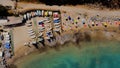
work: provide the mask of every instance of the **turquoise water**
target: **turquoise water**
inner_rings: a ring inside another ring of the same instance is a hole
[[[68,46],[60,48],[59,51],[53,50],[55,49],[51,50],[48,50],[47,52],[40,54],[35,54],[27,57],[26,60],[21,61],[21,64],[18,66],[21,68],[120,68],[120,43],[118,42],[95,42],[97,43],[93,42],[95,43],[81,43],[81,46],[80,47],[74,46],[75,45],[71,43],[67,44]]]

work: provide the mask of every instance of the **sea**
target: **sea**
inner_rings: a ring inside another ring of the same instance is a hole
[[[56,49],[54,48],[51,49],[41,53],[34,53],[29,55],[25,57],[20,60],[18,65],[16,66],[19,68],[120,68],[120,41],[95,41],[93,42],[81,42],[78,44],[74,44],[76,43],[69,42]]]

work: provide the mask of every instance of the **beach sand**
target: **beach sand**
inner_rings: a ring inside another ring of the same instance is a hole
[[[118,27],[116,27],[112,26],[114,27],[102,28],[104,27],[100,28],[102,27],[96,28],[98,27],[90,28],[80,28],[80,30],[67,31],[61,34],[63,35],[57,37],[60,37],[65,40],[63,40],[59,39],[58,44],[60,44],[62,40],[62,44],[64,42],[71,41],[71,40],[76,43],[75,40],[86,41],[96,40],[100,41],[101,39],[101,42],[103,38],[107,40],[113,40],[120,41],[120,30],[118,30]],[[20,11],[36,7],[42,9],[46,9],[59,10],[68,12],[65,14],[72,16],[73,18],[77,18],[79,15],[80,14],[87,14],[88,17],[94,16],[98,14],[99,15],[102,17],[119,17],[120,19],[120,13],[119,15],[120,10],[113,11],[107,10],[109,9],[102,10],[90,9],[84,6],[77,6],[79,5],[75,6],[47,6],[43,4],[36,4],[26,3],[28,4],[24,3],[19,3],[17,4],[21,7],[23,7],[23,9],[20,9]],[[18,26],[20,27],[16,27],[12,28],[15,30],[13,30],[14,38],[14,42],[15,56],[12,56],[14,57],[7,62],[10,63],[14,63],[12,64],[16,63],[17,59],[19,59],[32,52],[38,51],[43,52],[47,50],[47,49],[51,49],[49,47],[43,48],[40,50],[35,49],[33,46],[31,48],[24,46],[24,43],[30,40],[26,30],[27,30],[26,26]],[[64,13],[61,14],[62,18],[61,16],[62,19],[62,22],[66,22],[65,20]],[[79,34],[81,34],[77,36],[82,38],[77,38],[74,33],[75,33],[75,32]],[[104,30],[107,29],[107,31]],[[66,30],[68,29],[67,27]],[[75,35],[75,39],[74,37]]]

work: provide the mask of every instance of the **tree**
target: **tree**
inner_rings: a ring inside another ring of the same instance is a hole
[[[0,6],[0,16],[7,16],[8,14],[8,9],[5,7],[1,5]]]

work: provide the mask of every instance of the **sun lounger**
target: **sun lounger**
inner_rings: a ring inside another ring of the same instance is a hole
[[[5,43],[10,43],[10,40],[5,40]]]
[[[59,20],[59,18],[53,18],[53,20]]]
[[[60,28],[60,25],[56,25],[58,26],[55,26],[55,28]]]
[[[36,44],[37,42],[36,41],[32,41],[32,44]]]
[[[7,32],[3,32],[3,35],[9,35],[9,33]]]
[[[37,41],[41,41],[45,40],[41,37],[37,39],[39,40]]]
[[[44,33],[40,33],[39,36],[42,36],[43,34]]]
[[[31,36],[35,35],[35,33],[29,33],[30,37]]]
[[[32,26],[32,24],[27,24],[27,28],[28,27]]]
[[[44,23],[50,23],[52,21],[47,21]]]
[[[10,35],[5,35],[5,38],[10,38]]]
[[[54,23],[55,27],[57,25],[60,25],[60,23]]]
[[[28,31],[33,31],[33,29],[28,29]]]
[[[34,35],[29,37],[31,37],[31,39],[33,39],[37,36]]]
[[[30,33],[34,33],[34,31],[28,31],[28,35]]]
[[[54,31],[60,31],[60,29],[54,29]]]
[[[10,40],[10,38],[4,38],[4,40]]]
[[[50,37],[45,37],[45,39],[50,39]]]

